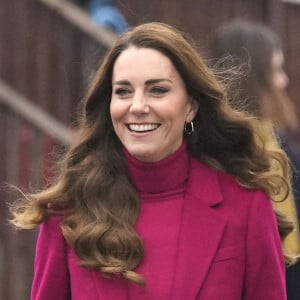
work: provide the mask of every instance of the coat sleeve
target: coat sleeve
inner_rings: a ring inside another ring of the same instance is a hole
[[[49,218],[46,222],[41,225],[37,241],[35,258],[34,269],[34,276],[31,293],[31,300],[67,300],[71,299],[70,292],[68,264],[66,243],[60,228],[60,218],[55,216]]]
[[[247,238],[246,271],[245,273],[244,300],[263,299],[282,300],[286,300],[285,279],[285,267],[283,253],[275,214],[270,201],[263,192],[256,192],[252,200],[248,217]]]

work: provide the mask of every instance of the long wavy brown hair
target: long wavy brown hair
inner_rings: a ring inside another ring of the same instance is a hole
[[[286,157],[275,142],[266,143],[259,123],[254,119],[234,110],[227,104],[226,97],[223,89],[196,50],[183,34],[173,27],[159,23],[148,23],[136,27],[121,36],[105,57],[90,87],[83,103],[78,131],[70,148],[60,166],[60,174],[54,183],[48,188],[36,193],[27,194],[24,200],[13,208],[13,223],[19,228],[32,228],[45,221],[49,215],[60,213],[62,217],[61,228],[66,241],[73,247],[83,267],[97,269],[107,276],[120,275],[129,280],[144,285],[144,278],[134,271],[143,257],[143,245],[134,227],[139,211],[139,199],[129,176],[124,159],[122,146],[113,129],[109,106],[112,92],[112,74],[115,62],[121,53],[130,47],[149,48],[158,50],[171,60],[183,79],[188,93],[200,106],[194,121],[195,133],[186,137],[189,152],[195,157],[217,169],[221,169],[233,175],[242,185],[252,189],[262,188],[272,199],[284,200],[289,193],[289,171]],[[290,224],[278,217],[278,226],[283,238],[290,229]]]

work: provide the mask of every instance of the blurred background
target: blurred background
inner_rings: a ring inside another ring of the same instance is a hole
[[[209,44],[216,29],[223,24],[236,18],[261,22],[271,28],[281,38],[286,59],[285,69],[289,79],[288,93],[299,110],[300,103],[300,1],[292,0],[157,0],[119,0],[114,2],[114,9],[100,15],[92,15],[93,6],[79,0],[0,0],[0,186],[0,300],[28,300],[33,271],[34,248],[37,231],[15,232],[8,223],[8,205],[17,199],[17,195],[6,191],[5,184],[16,185],[26,191],[29,187],[36,189],[45,186],[53,174],[53,166],[62,151],[71,141],[71,131],[77,110],[77,106],[104,54],[118,34],[127,27],[150,21],[162,21],[176,26],[189,34],[194,39],[202,56],[207,57]],[[110,19],[119,20],[114,24]]]

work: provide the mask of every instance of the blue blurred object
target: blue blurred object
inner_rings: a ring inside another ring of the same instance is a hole
[[[100,25],[108,28],[118,34],[121,34],[128,29],[128,24],[124,17],[117,8],[114,1],[110,0],[90,0],[87,8],[91,18],[94,22]]]

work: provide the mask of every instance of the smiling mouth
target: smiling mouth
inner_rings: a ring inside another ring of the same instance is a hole
[[[156,123],[157,124],[127,124],[128,129],[132,132],[140,132],[138,133],[150,132],[155,130],[161,125]]]

